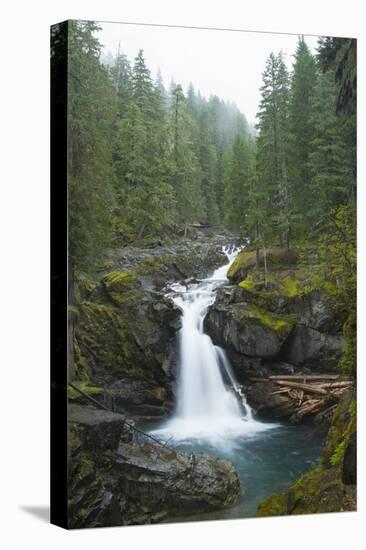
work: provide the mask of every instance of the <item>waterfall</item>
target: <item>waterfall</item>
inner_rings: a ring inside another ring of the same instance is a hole
[[[243,433],[251,433],[264,429],[265,425],[254,420],[251,409],[246,400],[242,389],[235,376],[225,352],[222,348],[214,345],[210,337],[204,333],[204,320],[210,306],[214,303],[217,288],[227,280],[226,275],[228,269],[240,249],[224,249],[228,262],[216,270],[211,277],[187,286],[177,283],[171,285],[169,295],[182,312],[182,327],[179,334],[180,342],[179,376],[177,382],[177,402],[173,417],[161,428],[153,433],[160,435],[168,435],[176,439],[229,437]]]

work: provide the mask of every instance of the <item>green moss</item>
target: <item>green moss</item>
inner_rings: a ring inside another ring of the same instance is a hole
[[[249,317],[257,319],[263,326],[277,332],[281,333],[290,331],[296,319],[292,316],[282,316],[274,314],[256,306],[253,304],[249,304],[245,306],[245,312]]]
[[[113,290],[119,292],[130,288],[133,280],[133,276],[130,272],[122,271],[112,271],[106,275],[102,278],[102,282],[108,290]]]
[[[264,501],[262,501],[258,507],[256,515],[258,517],[279,516],[287,514],[287,502],[288,498],[286,493],[275,493],[266,498]]]
[[[239,287],[240,287],[249,292],[253,292],[255,290],[256,286],[254,282],[250,280],[244,280],[239,283]]]
[[[118,308],[112,305],[108,306],[91,302],[84,302],[80,307],[80,321],[77,327],[76,332],[77,340],[87,348],[94,358],[96,362],[109,371],[114,372],[122,368],[127,370],[131,367],[130,362],[130,332],[128,324],[122,316]]]
[[[350,404],[349,407],[348,411],[352,418],[356,416],[356,401],[357,400],[353,399]]]
[[[238,254],[228,271],[227,275],[229,279],[236,280],[239,278],[245,279],[249,271],[254,271],[256,268],[256,251],[254,250],[249,251],[245,250]],[[267,249],[266,253],[268,269],[270,271],[274,269],[284,269],[290,265],[296,264],[298,256],[297,252],[293,250],[288,251],[284,248],[273,247]],[[264,262],[263,257],[263,250],[260,248],[259,255],[259,265],[260,269],[263,269]]]
[[[165,388],[161,387],[157,387],[152,390],[151,391],[152,394],[160,401],[164,402],[166,399],[166,392]]]
[[[101,394],[103,391],[103,389],[99,387],[89,385],[88,382],[75,382],[75,386],[79,387],[84,393],[86,393],[91,396]],[[72,399],[79,399],[81,396],[81,394],[69,386],[68,389],[68,397]]]
[[[301,295],[303,291],[303,286],[297,277],[293,274],[288,275],[281,280],[280,286],[280,290],[282,294],[290,298],[293,298]]]

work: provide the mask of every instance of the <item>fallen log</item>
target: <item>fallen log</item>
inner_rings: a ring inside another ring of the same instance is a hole
[[[297,382],[286,381],[282,379],[280,380],[273,380],[274,383],[282,386],[286,386],[290,388],[300,389],[306,391],[304,392],[313,393],[326,396],[328,394],[327,390],[322,388],[315,385],[308,384]]]
[[[275,375],[269,376],[269,380],[273,380],[273,381],[277,380],[300,381],[305,379],[308,381],[334,380],[338,380],[341,376],[338,374],[313,375],[309,375],[303,374],[303,375],[297,374],[299,375]]]
[[[350,379],[349,381],[341,381],[330,383],[323,383],[319,385],[321,387],[325,389],[326,388],[332,389],[333,388],[346,388],[352,386],[353,383]]]

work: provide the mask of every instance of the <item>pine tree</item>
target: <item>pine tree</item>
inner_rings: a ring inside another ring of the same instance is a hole
[[[278,235],[280,245],[283,245],[283,237],[286,232],[288,242],[291,229],[291,190],[288,177],[288,152],[287,148],[288,128],[289,80],[288,73],[283,58],[282,51],[276,57],[272,52],[266,62],[266,66],[263,76],[263,84],[261,88],[262,97],[259,110],[257,127],[259,134],[257,141],[257,159],[258,183],[261,187],[261,207],[266,213],[265,222],[267,239],[272,239]]]
[[[68,185],[69,199],[68,203],[69,223],[69,256],[71,269],[87,269],[96,265],[96,261],[110,241],[111,233],[111,209],[114,201],[111,183],[111,147],[113,122],[116,115],[116,100],[114,88],[106,70],[99,61],[101,47],[94,33],[99,29],[94,22],[70,21],[68,42],[69,48],[68,62],[69,80],[68,121]]]
[[[113,64],[110,68],[109,72],[116,86],[117,95],[118,111],[119,116],[122,117],[131,98],[132,91],[131,72],[131,67],[128,58],[124,54],[120,52],[120,46],[118,52]]]
[[[164,102],[159,90],[153,86],[150,73],[144,62],[143,52],[140,51],[135,61],[131,79],[132,83],[132,96],[121,123],[116,140],[115,151],[115,161],[117,185],[122,199],[122,212],[127,222],[133,229],[135,236],[141,238],[146,234],[155,235],[172,223],[174,212],[173,194],[169,179],[168,141]]]
[[[327,214],[338,205],[347,203],[352,187],[352,165],[349,159],[349,151],[346,146],[343,127],[341,118],[336,113],[336,96],[335,81],[333,71],[328,71],[327,73],[319,75],[311,102],[311,117],[310,121],[313,127],[313,138],[310,143],[309,162],[309,168],[311,179],[312,206],[311,211],[313,223],[317,223],[322,215]]]
[[[294,207],[296,211],[297,227],[307,229],[311,226],[308,214],[310,210],[312,201],[312,195],[310,187],[311,177],[309,166],[309,157],[313,135],[313,125],[311,119],[311,99],[317,79],[317,71],[315,59],[301,35],[298,42],[292,76],[289,112],[289,175],[294,191]]]
[[[233,145],[231,157],[227,171],[225,185],[224,203],[225,207],[225,224],[230,227],[238,229],[242,229],[247,226],[248,196],[250,182],[249,181],[252,176],[253,170],[253,151],[248,139],[238,135]]]
[[[172,89],[171,96],[171,126],[173,147],[172,148],[172,177],[173,187],[175,192],[179,222],[183,224],[186,235],[188,226],[199,218],[200,210],[202,206],[202,202],[200,184],[200,173],[197,158],[194,152],[193,147],[192,135],[193,129],[193,122],[187,108],[186,99],[183,92],[182,86],[178,84]]]

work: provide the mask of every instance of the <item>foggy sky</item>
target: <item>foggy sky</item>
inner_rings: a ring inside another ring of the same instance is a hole
[[[264,33],[223,31],[217,30],[145,26],[115,23],[99,23],[102,28],[99,34],[99,38],[104,47],[104,53],[110,52],[115,56],[120,42],[120,49],[131,61],[137,54],[139,49],[143,49],[147,65],[154,78],[160,67],[165,85],[168,88],[172,78],[186,90],[190,82],[206,97],[212,94],[226,100],[233,101],[245,115],[250,124],[254,123],[260,99],[259,89],[266,60],[271,52],[278,53],[281,49],[285,54],[285,60],[289,69],[291,69],[298,39],[296,35]],[[305,35],[305,40],[310,48],[314,51],[317,45],[318,37]]]

